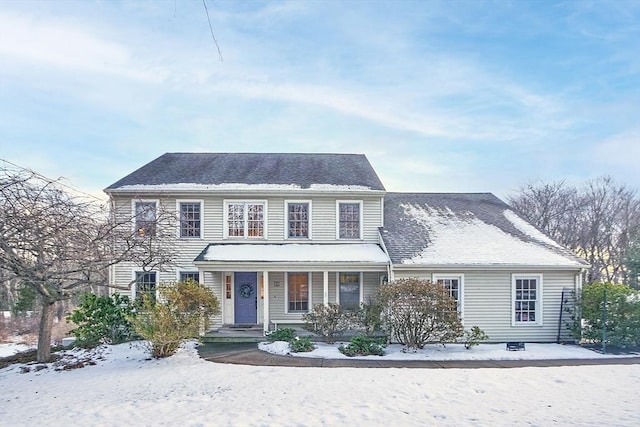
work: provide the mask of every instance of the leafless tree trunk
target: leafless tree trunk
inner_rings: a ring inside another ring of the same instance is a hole
[[[640,201],[635,191],[614,183],[609,176],[589,181],[581,188],[568,187],[563,181],[550,183],[530,184],[523,187],[513,196],[508,198],[509,203],[519,214],[559,243],[573,250],[588,261],[591,265],[586,277],[587,282],[600,281],[621,282],[626,280],[628,267],[626,262],[632,236],[640,231]]]
[[[51,334],[56,304],[79,291],[95,286],[108,286],[107,271],[110,266],[123,261],[130,261],[146,270],[156,269],[161,270],[171,263],[175,254],[175,245],[162,239],[176,235],[175,225],[160,223],[160,220],[175,221],[175,212],[156,213],[153,226],[159,232],[143,236],[135,229],[131,209],[118,215],[109,216],[105,207],[72,196],[63,190],[57,181],[48,180],[34,173],[0,170],[0,269],[9,280],[15,279],[35,290],[41,299],[42,309],[39,332],[37,361],[46,362],[50,357]]]

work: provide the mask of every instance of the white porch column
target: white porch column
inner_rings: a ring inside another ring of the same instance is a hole
[[[264,296],[263,303],[263,329],[265,333],[269,331],[269,303],[270,299],[269,294],[269,271],[263,271],[263,283],[264,289],[263,298]]]
[[[326,307],[327,306],[329,302],[329,291],[328,282],[329,272],[327,271],[323,271],[323,303]]]

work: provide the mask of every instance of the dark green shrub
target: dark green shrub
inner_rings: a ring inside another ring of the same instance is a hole
[[[409,349],[422,349],[426,343],[437,342],[441,343],[454,342],[463,335],[464,331],[456,306],[456,302],[443,287],[426,280],[412,278],[395,280],[381,286],[378,291],[378,297],[383,307],[385,326],[389,335],[394,339],[403,344]]]
[[[194,337],[207,328],[210,316],[216,315],[220,312],[218,299],[210,289],[192,280],[160,287],[160,301],[155,301],[148,297],[143,299],[141,311],[136,317],[131,319],[135,331],[142,337],[148,341],[149,351],[154,358],[160,358],[173,355],[183,341]]]
[[[376,299],[369,299],[368,303],[362,303],[356,315],[357,322],[362,326],[367,334],[373,334],[382,330],[383,325],[382,316],[382,306]]]
[[[67,316],[67,320],[79,326],[70,332],[76,336],[75,345],[82,347],[91,348],[103,343],[116,344],[131,340],[133,332],[129,319],[133,314],[133,306],[128,297],[117,294],[110,296],[97,296],[93,294],[82,294],[80,298],[80,304],[72,313]]]
[[[302,336],[304,337],[295,337],[289,342],[290,350],[293,352],[311,352],[314,348],[313,342],[311,341],[310,337]]]
[[[583,287],[580,307],[583,320],[582,338],[588,342],[601,343],[603,336],[603,326],[606,327],[607,343],[620,346],[633,346],[640,345],[640,292],[634,290],[627,285],[608,283],[593,283]],[[603,324],[603,311],[606,307],[606,323]],[[604,295],[605,289],[607,302],[604,307]]]
[[[291,328],[280,328],[282,329],[277,329],[268,333],[267,333],[266,337],[269,342],[281,341],[285,341],[289,342],[296,337],[296,331]]]
[[[353,313],[349,311],[343,310],[339,304],[331,303],[327,305],[321,304],[317,304],[313,307],[312,311],[303,315],[303,319],[305,323],[303,327],[307,330],[319,335],[325,338],[326,342],[330,343],[334,343],[337,337],[341,336],[345,331],[356,324],[353,317]]]
[[[375,338],[362,335],[358,335],[351,338],[349,343],[346,346],[342,345],[338,348],[340,352],[350,357],[357,356],[377,355],[380,356],[384,355],[384,350],[386,346],[384,342],[384,338]]]
[[[473,326],[470,330],[466,331],[464,335],[464,345],[466,349],[470,349],[474,346],[479,345],[480,342],[488,340],[489,338],[484,331],[477,326]]]

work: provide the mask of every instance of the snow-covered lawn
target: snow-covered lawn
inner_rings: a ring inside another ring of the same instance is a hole
[[[104,347],[95,366],[60,372],[49,369],[22,374],[17,364],[0,371],[0,421],[2,425],[20,426],[41,423],[48,425],[136,426],[141,425],[240,425],[353,425],[357,426],[394,425],[564,425],[597,426],[606,425],[629,426],[640,425],[640,365],[631,365],[497,369],[409,369],[307,368],[244,366],[212,363],[200,359],[192,342],[171,358],[149,361],[142,347],[128,344]]]

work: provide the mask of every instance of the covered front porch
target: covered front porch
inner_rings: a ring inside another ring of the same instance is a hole
[[[316,304],[336,303],[353,306],[367,301],[375,292],[380,284],[387,280],[389,264],[386,255],[378,245],[368,244],[331,245],[294,244],[286,245],[260,244],[223,244],[209,246],[195,261],[205,285],[211,288],[221,301],[221,315],[212,320],[213,330],[231,335],[241,332],[265,332],[282,327],[301,327],[303,314],[308,312]]]

